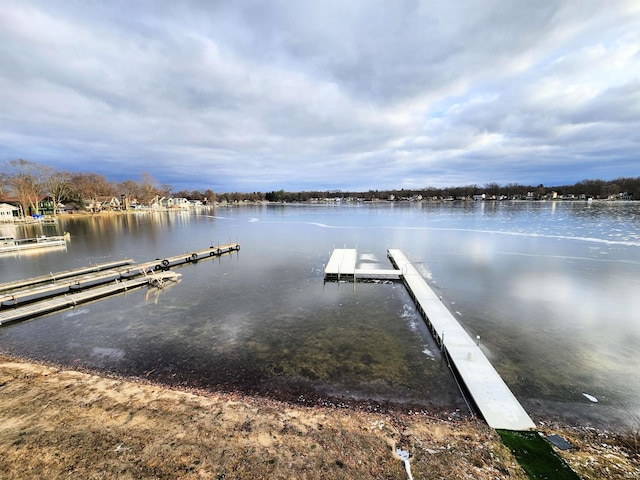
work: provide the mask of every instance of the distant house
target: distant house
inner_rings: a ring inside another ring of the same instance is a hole
[[[121,210],[122,204],[119,198],[114,196],[110,197],[104,197],[104,199],[100,198],[101,206],[103,210]]]
[[[107,210],[107,211],[120,210],[121,208],[121,204],[120,200],[116,197],[112,196],[101,196],[94,200],[84,200],[84,203],[88,210],[96,212]]]
[[[20,209],[16,206],[5,203],[0,203],[0,223],[13,222],[19,215]]]
[[[156,195],[150,202],[149,205],[150,208],[155,209],[166,208],[166,203],[167,201],[166,197],[160,197]]]
[[[480,201],[485,200],[486,196],[484,193],[482,194],[477,194],[473,195],[473,200],[476,201]]]
[[[62,209],[64,213],[69,213],[71,213],[70,214],[79,212],[82,209],[78,203],[74,202],[69,202],[67,203],[58,207]]]
[[[53,209],[54,211],[54,203],[52,197],[46,197],[38,202],[38,213],[46,216],[50,216],[54,214]],[[58,203],[56,207],[56,215],[60,214],[65,212],[65,207],[63,203]]]
[[[172,197],[156,197],[152,203],[153,208],[179,209],[187,209],[192,205],[192,201],[191,201],[186,198],[180,197],[176,198]]]
[[[167,200],[166,204],[167,208],[187,208],[191,205],[190,204],[189,200],[185,198],[174,198],[172,197],[168,199]]]

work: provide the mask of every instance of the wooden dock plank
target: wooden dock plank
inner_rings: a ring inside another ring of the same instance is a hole
[[[418,308],[422,312],[439,342],[444,344],[444,349],[465,385],[482,415],[490,426],[497,429],[518,430],[532,430],[536,428],[534,423],[477,344],[444,305],[403,253],[397,249],[389,249],[388,255],[397,268],[402,271],[404,281]]]

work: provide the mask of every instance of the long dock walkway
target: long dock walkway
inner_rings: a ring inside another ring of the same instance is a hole
[[[474,340],[467,333],[449,311],[402,252],[397,249],[388,249],[388,256],[396,268],[401,271],[405,286],[414,300],[417,308],[426,320],[436,340],[443,348],[471,396],[476,406],[490,427],[497,429],[516,430],[532,430],[536,428],[534,423]]]
[[[239,249],[239,245],[233,244],[194,251],[161,260],[156,260],[134,265],[129,259],[118,262],[105,263],[94,267],[89,267],[13,282],[0,285],[0,307],[14,307],[37,300],[46,298],[108,283],[114,280],[133,278],[151,272],[165,271],[174,266],[209,258],[231,252]],[[14,289],[21,285],[29,287],[22,289]]]
[[[67,295],[60,296],[20,307],[15,309],[0,311],[0,326],[17,321],[24,320],[56,311],[61,310],[104,297],[146,285],[160,284],[167,279],[175,280],[179,274],[163,272],[149,276],[141,276],[137,278],[124,281],[118,281],[95,288]]]
[[[240,244],[216,246],[138,264],[133,264],[127,259],[114,268],[106,268],[115,264],[103,264],[98,267],[90,267],[13,282],[0,285],[0,325],[19,320],[41,315],[70,306],[66,299],[79,303],[86,298],[92,299],[110,295],[137,286],[147,284],[162,285],[164,279],[174,278],[178,275],[167,272],[171,267],[183,264],[196,262],[240,250]],[[14,288],[22,286],[32,286],[21,290]],[[75,292],[81,291],[84,295],[79,297]],[[60,277],[64,277],[64,281],[54,281]]]
[[[212,246],[207,248],[169,257],[162,259],[158,259],[140,264],[132,268],[132,272],[136,268],[148,271],[152,270],[156,271],[165,270],[171,267],[187,263],[194,263],[198,261],[218,256],[240,250],[240,246],[237,242],[231,244]]]
[[[357,251],[353,249],[335,249],[332,254],[325,268],[325,280],[335,281],[348,280],[355,281],[359,278],[367,278],[364,274],[369,274],[369,278],[401,278],[404,284],[435,339],[449,360],[455,375],[461,380],[476,407],[491,428],[519,431],[536,429],[534,423],[479,347],[478,343],[471,338],[428,285],[420,274],[402,252],[397,249],[389,249],[387,255],[395,268],[391,270],[370,269],[366,270],[357,269]]]
[[[4,294],[0,294],[0,307],[13,307],[37,300],[75,291],[90,287],[108,283],[115,280],[124,279],[124,274],[130,270],[124,266],[119,268],[109,269],[87,274],[70,277],[69,278],[47,284],[43,284],[30,288],[9,292]]]
[[[99,271],[110,269],[132,264],[134,260],[129,258],[121,260],[93,265],[77,269],[70,270],[24,279],[0,283],[0,293],[21,288],[29,288],[37,285],[54,282],[58,280]]]

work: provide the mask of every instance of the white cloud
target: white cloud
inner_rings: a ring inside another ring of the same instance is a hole
[[[213,187],[219,190],[268,190],[276,188],[390,188],[398,186],[519,181],[523,183],[564,182],[575,174],[575,158],[586,158],[579,180],[589,176],[589,166],[601,161],[610,167],[610,177],[640,175],[629,159],[636,155],[639,114],[640,34],[636,31],[640,12],[636,2],[535,2],[487,1],[479,9],[476,2],[244,2],[75,3],[51,1],[3,2],[0,12],[0,106],[0,160],[19,157],[72,169],[86,168],[87,158],[123,175],[134,179],[144,170],[181,188]]]

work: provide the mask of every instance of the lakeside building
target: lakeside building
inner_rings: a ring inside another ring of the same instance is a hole
[[[15,219],[19,218],[20,208],[10,204],[6,203],[0,203],[0,223],[6,223],[11,222],[11,223],[15,221]]]

